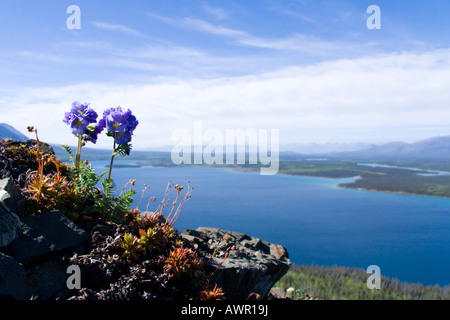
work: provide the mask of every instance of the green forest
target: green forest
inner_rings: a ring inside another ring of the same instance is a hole
[[[292,288],[290,298],[297,300],[309,300],[313,299],[326,300],[446,300],[450,299],[450,287],[428,286],[404,282],[381,275],[381,289],[367,289],[367,280],[369,276],[364,269],[336,266],[328,267],[312,265],[294,265],[282,279],[275,284],[275,287],[280,287],[286,289]]]

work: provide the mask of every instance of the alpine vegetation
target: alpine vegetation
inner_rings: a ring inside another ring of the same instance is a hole
[[[55,157],[53,149],[39,140],[38,131],[33,125],[28,127],[29,132],[34,132],[37,140],[24,143],[5,140],[3,154],[11,160],[10,168],[17,168],[10,177],[20,182],[24,195],[24,216],[37,217],[57,216],[61,222],[60,214],[83,233],[90,232],[91,240],[73,252],[68,252],[58,258],[61,267],[76,271],[77,285],[71,285],[57,294],[58,299],[84,300],[89,299],[192,299],[215,300],[225,298],[221,288],[211,281],[212,274],[206,271],[207,261],[174,227],[183,206],[190,198],[193,187],[185,187],[169,182],[162,200],[154,211],[149,211],[149,205],[157,199],[151,196],[145,211],[138,210],[140,202],[132,209],[135,180],[130,180],[118,193],[112,175],[113,162],[116,156],[129,156],[132,148],[131,141],[139,122],[130,109],[119,107],[106,109],[100,118],[89,103],[74,102],[63,118],[78,142],[76,154],[67,146],[62,147],[68,152],[72,164],[63,163]],[[109,170],[97,175],[88,160],[80,161],[81,151],[87,142],[96,143],[103,131],[111,139],[113,147]],[[141,201],[147,188],[145,184]],[[176,193],[173,201],[171,193]],[[166,216],[164,210],[170,211]]]

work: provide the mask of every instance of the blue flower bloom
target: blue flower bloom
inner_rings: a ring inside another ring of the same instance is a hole
[[[128,144],[131,141],[132,137],[132,133],[128,131],[123,131],[125,132],[116,132],[115,134],[116,136],[116,140],[117,144],[122,145]]]
[[[139,123],[136,118],[132,113],[130,109],[124,109],[120,107],[115,108],[111,108],[104,111],[103,118],[107,131],[114,137],[117,144],[124,145],[128,144],[131,141],[133,133]]]
[[[73,135],[85,135],[88,125],[92,123],[95,123],[98,116],[96,112],[88,106],[91,104],[82,104],[76,101],[72,105],[70,112],[66,112],[64,117],[63,122],[71,126]]]

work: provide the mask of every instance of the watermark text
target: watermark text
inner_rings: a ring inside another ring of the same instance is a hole
[[[379,6],[375,5],[372,5],[367,8],[367,14],[371,14],[368,18],[366,23],[368,30],[372,30],[376,29],[377,30],[381,29],[381,10]]]
[[[79,6],[75,5],[71,5],[67,8],[66,13],[68,14],[72,14],[67,18],[66,25],[69,30],[74,30],[74,29],[78,30],[81,29],[81,10]]]
[[[366,273],[371,274],[367,280],[366,284],[368,289],[372,290],[375,289],[381,289],[381,274],[380,267],[376,265],[372,265],[367,268]]]
[[[224,132],[214,128],[203,131],[203,125],[202,121],[195,121],[193,135],[187,129],[178,129],[173,132],[171,140],[177,143],[172,150],[171,157],[173,163],[177,165],[184,164],[198,164],[217,165],[246,164],[248,159],[248,165],[261,165],[260,169],[261,175],[272,175],[277,173],[279,168],[279,129],[271,129],[270,132],[266,129],[226,129]]]

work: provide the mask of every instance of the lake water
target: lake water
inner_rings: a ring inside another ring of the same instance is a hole
[[[282,175],[262,176],[258,173],[244,173],[221,169],[204,168],[156,167],[138,167],[134,168],[113,168],[112,176],[119,189],[130,179],[136,179],[137,204],[144,184],[151,186],[141,204],[141,209],[145,209],[149,197],[156,196],[158,201],[162,198],[169,179],[180,185],[187,186],[187,180],[195,188],[191,198],[183,208],[181,215],[174,226],[179,230],[212,227],[242,232],[286,247],[292,262],[298,264],[335,265],[366,268],[370,265],[379,265],[381,274],[404,281],[443,286],[450,284],[450,199],[393,194],[338,188],[337,184],[352,179],[331,179]],[[92,161],[97,172],[106,172],[108,161]],[[150,211],[155,210],[157,202],[150,205]]]

